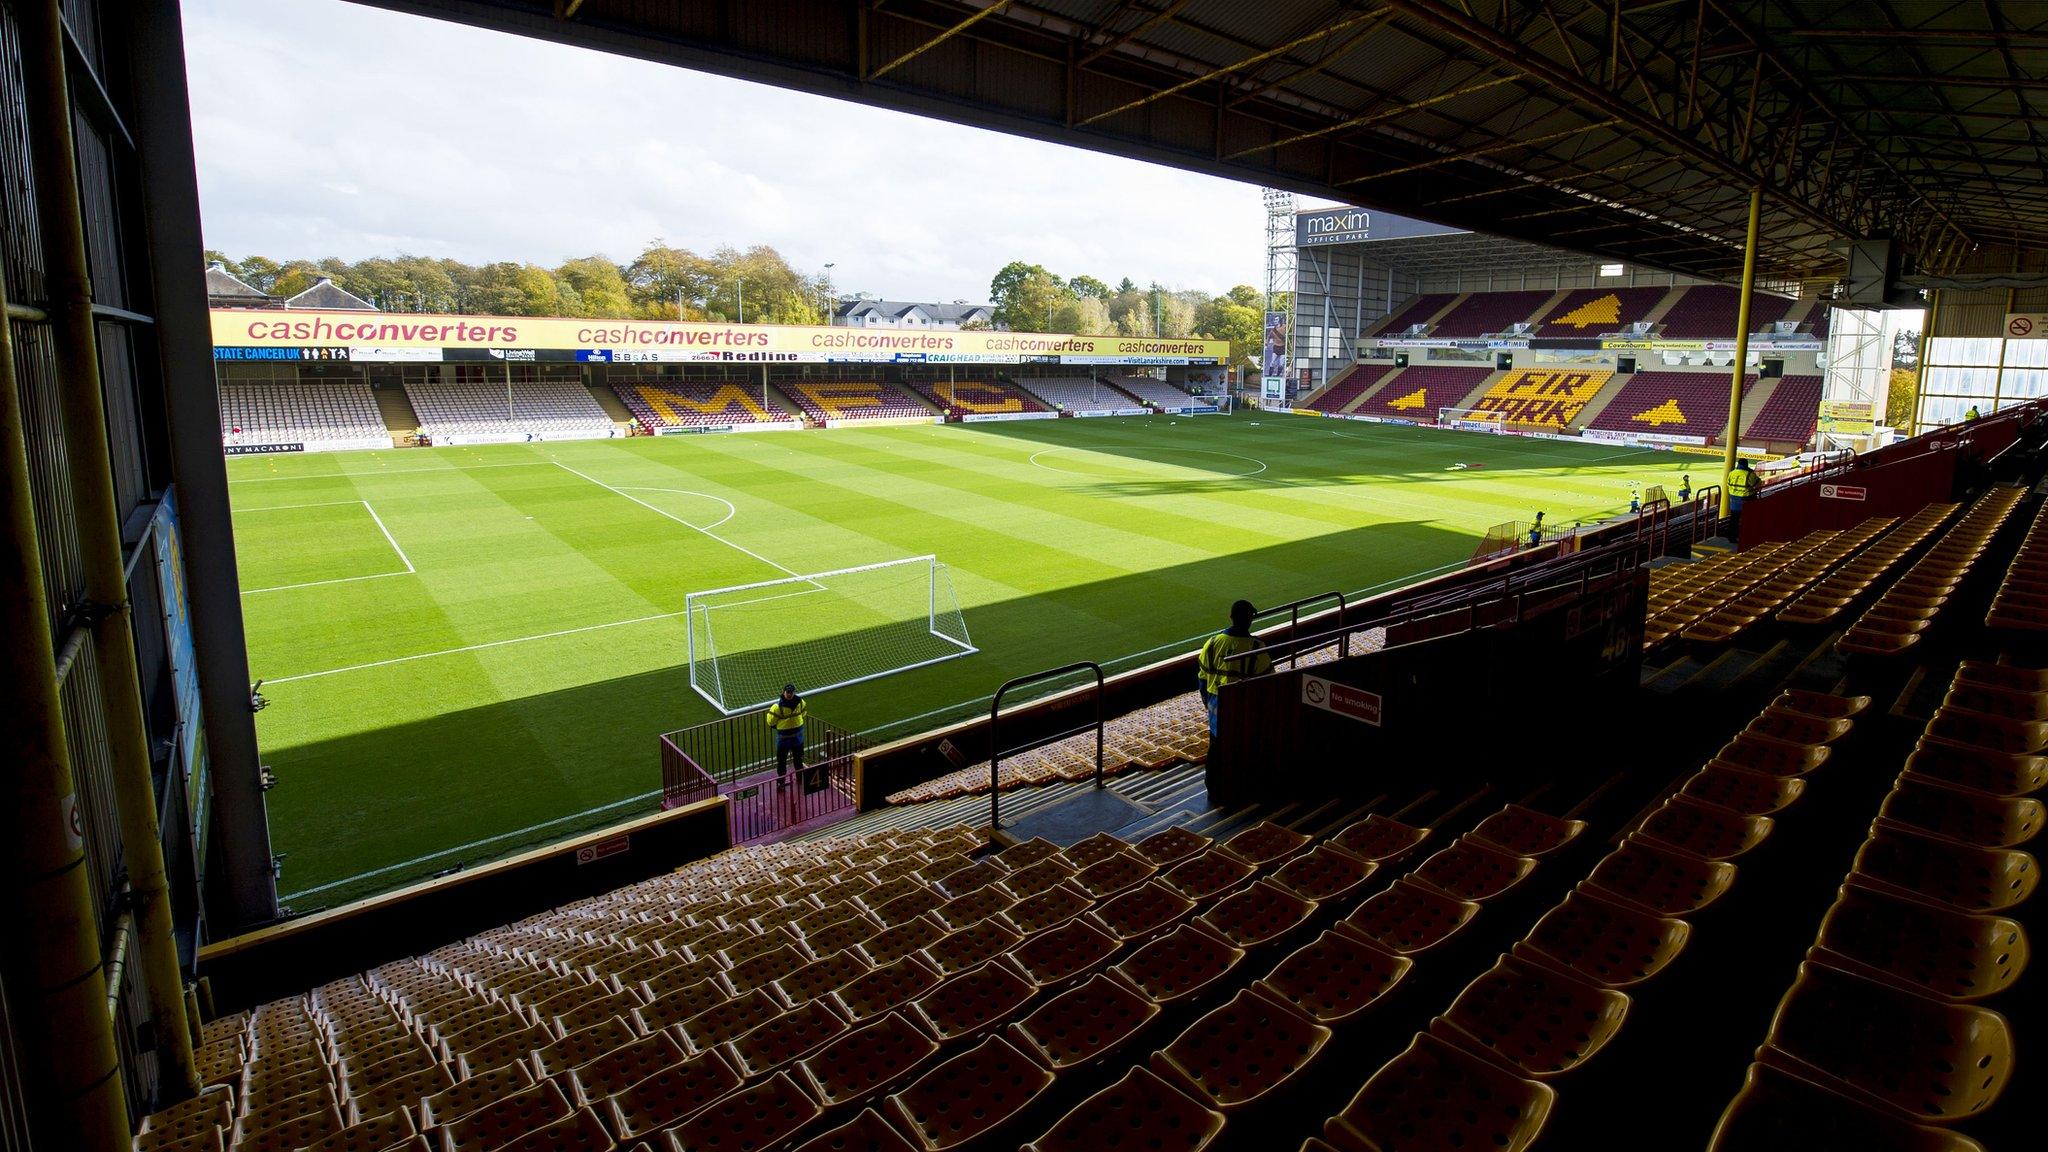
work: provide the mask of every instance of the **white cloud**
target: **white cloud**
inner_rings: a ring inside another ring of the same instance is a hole
[[[806,271],[833,261],[835,285],[903,299],[985,299],[990,276],[1009,259],[1034,260],[1067,277],[1081,273],[1217,291],[1263,279],[1261,194],[1245,184],[712,76],[328,0],[187,0],[186,35],[206,245],[233,254],[358,258],[404,252],[482,262],[506,259],[550,264],[596,251],[627,260],[653,238],[701,250],[768,243]]]

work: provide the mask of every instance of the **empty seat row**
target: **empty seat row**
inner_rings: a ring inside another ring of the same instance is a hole
[[[1872,517],[1849,529],[1831,534],[1774,569],[1768,577],[1682,630],[1680,636],[1689,644],[1715,646],[1727,644],[1742,636],[1751,626],[1774,615],[1843,562],[1889,530],[1896,523],[1889,517]]]
[[[1870,660],[1892,660],[1914,649],[1939,616],[1952,595],[1963,583],[2026,493],[2024,489],[1995,486],[1984,493],[1899,580],[1891,585],[1844,634],[1837,646],[1842,653]]]
[[[1196,402],[1194,397],[1185,390],[1151,376],[1112,373],[1102,378],[1138,400],[1159,409],[1168,410],[1193,406]]]
[[[592,436],[606,434],[614,424],[580,381],[528,379],[509,380],[455,379],[405,381],[405,390],[423,431],[431,437],[478,435]]]
[[[1959,505],[1942,503],[1928,505],[1903,521],[1847,563],[1821,579],[1777,614],[1779,623],[1797,626],[1830,624],[1892,574],[1912,552],[1942,528],[1959,509]]]
[[[361,380],[306,380],[291,382],[221,382],[218,391],[223,442],[228,446],[296,442],[388,440],[389,434],[369,384]]]
[[[1002,381],[911,380],[906,385],[938,408],[952,414],[1001,414],[1051,411],[1046,404],[1030,393]]]
[[[1713,1139],[1716,1152],[1782,1147],[1980,1150],[1981,1144],[1949,1129],[1981,1115],[2001,1094],[2013,1067],[2013,1040],[2007,1019],[1985,1003],[2009,996],[2028,965],[2027,936],[2006,913],[2028,899],[2037,883],[2038,861],[2018,847],[2039,833],[2043,806],[2029,795],[2048,783],[2040,757],[2011,753],[2005,743],[1937,734],[1938,714],[1899,773],[1775,1015],[1742,1089],[1725,1110]],[[1951,682],[1948,699],[1973,701],[1994,693],[2012,702],[2005,711],[2048,714],[2048,673],[1965,661]]]
[[[1328,1120],[1322,1136],[1328,1147],[1366,1152],[1389,1147],[1523,1149],[1542,1133],[1559,1091],[1621,1032],[1642,989],[1656,982],[1686,946],[1692,930],[1689,920],[1730,890],[1739,858],[1761,842],[1772,822],[1755,810],[1776,808],[1722,782],[1701,795],[1692,783],[1726,769],[1710,764],[1637,824],[1605,858],[1489,969],[1470,982],[1405,1050],[1366,1079],[1346,1107]],[[1778,698],[1741,735],[1816,750],[1812,763],[1824,761],[1826,744],[1844,734],[1868,700],[1798,692]]]
[[[1088,377],[1031,377],[1018,385],[1056,409],[1075,412],[1110,412],[1136,407],[1134,400],[1113,385]]]
[[[2048,503],[2037,514],[2011,565],[2003,575],[1986,616],[1986,627],[2000,643],[2030,657],[2036,654],[2041,636],[2048,633]]]
[[[1198,695],[1190,691],[1106,722],[1103,733],[1102,770],[1108,776],[1135,769],[1158,769],[1182,762],[1199,763],[1207,756],[1207,718]],[[1000,790],[1067,780],[1093,779],[1096,767],[1096,739],[1093,730],[1001,758],[997,786]],[[986,761],[901,790],[886,797],[890,804],[916,803],[987,792],[990,782],[990,763]]]
[[[1378,864],[1271,824],[1254,825],[1221,844],[1178,828],[1133,844],[1096,836],[1068,853],[1038,840],[973,863],[954,851],[973,842],[965,832],[890,834],[874,845],[775,845],[690,868],[713,887],[651,883],[547,914],[272,1005],[213,1029],[220,1066],[251,1076],[252,1035],[296,1037],[326,1086],[319,1105],[246,1147],[380,1147],[421,1133],[440,1148],[603,1147],[653,1136],[678,1149],[735,1130],[779,1140],[849,1100],[836,1088],[879,1070],[890,1043],[941,1057],[891,1105],[902,1129],[943,1117],[979,1067],[1021,1068],[1000,1046],[1057,1046],[1065,1015],[1143,1000],[1138,988],[1178,962],[1179,950],[1134,951],[1170,930],[1236,954],[1269,946],[1326,897],[1345,897]],[[1399,855],[1415,843],[1413,831],[1384,820],[1359,828],[1346,843]],[[193,1137],[221,1139],[233,1106],[192,1121]],[[145,1136],[151,1147],[172,1147],[166,1113]],[[1034,1002],[1048,1011],[1006,1039],[1002,1034]],[[830,905],[819,894],[858,878]]]
[[[1645,650],[1658,646],[1774,577],[1816,547],[1832,538],[1833,532],[1814,532],[1796,541],[1768,543],[1694,563],[1669,565],[1653,570],[1645,629]]]

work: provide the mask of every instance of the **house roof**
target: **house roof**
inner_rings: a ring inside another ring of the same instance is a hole
[[[286,300],[286,307],[294,309],[336,311],[378,311],[375,305],[341,288],[328,277],[322,277],[315,284]]]
[[[901,319],[914,309],[921,310],[936,322],[961,321],[973,318],[977,313],[993,313],[993,304],[918,302],[894,301],[866,298],[843,301],[838,313],[843,318],[875,312],[892,319]]]
[[[274,299],[226,271],[223,265],[217,262],[208,265],[205,274],[207,293],[210,298],[244,300],[252,302],[262,302]]]

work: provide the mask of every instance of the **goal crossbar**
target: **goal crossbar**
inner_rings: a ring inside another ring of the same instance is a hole
[[[1508,424],[1504,412],[1492,409],[1444,407],[1438,410],[1438,426],[1443,427],[1476,427],[1498,429],[1505,429]]]
[[[781,681],[789,678],[808,694],[849,686],[976,653],[954,594],[948,569],[931,554],[687,593],[685,612],[690,687],[726,716],[768,705]],[[832,604],[802,616],[823,621],[818,635],[781,635],[771,647],[790,666],[769,676],[762,668],[745,666],[745,652],[719,651],[713,613],[817,594],[838,598],[837,620]],[[925,572],[922,590],[909,588],[914,576],[877,589],[862,589],[859,578],[890,569],[918,570]],[[848,650],[842,634],[878,634],[876,651]],[[793,586],[796,590],[731,600],[732,596]]]

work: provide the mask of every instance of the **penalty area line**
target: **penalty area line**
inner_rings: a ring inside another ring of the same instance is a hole
[[[559,461],[554,461],[556,466],[634,503],[658,515],[696,531],[711,539],[736,550],[791,577],[804,578],[802,574],[769,559],[745,547],[726,539],[707,528],[700,527],[635,496],[623,489],[604,482]]]
[[[625,620],[554,631],[535,635],[516,637],[424,653],[415,654],[342,667],[282,677],[265,678],[265,683],[274,685],[312,679],[432,658],[500,647],[527,642],[682,617],[684,612],[679,611],[643,616]]]

